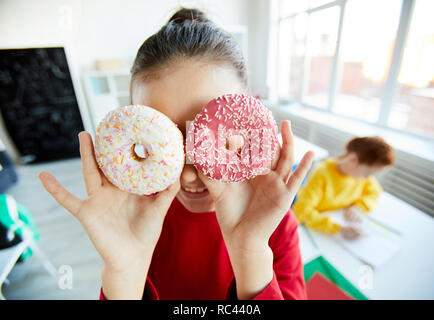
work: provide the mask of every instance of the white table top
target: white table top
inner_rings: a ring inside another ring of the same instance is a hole
[[[400,233],[399,239],[400,251],[382,266],[376,269],[367,269],[366,264],[354,257],[341,245],[332,236],[311,230],[309,232],[317,246],[318,254],[322,255],[354,285],[370,299],[434,299],[434,251],[431,247],[434,242],[434,219],[426,214],[395,197],[383,191],[378,206],[374,211],[370,213],[370,217],[379,221]],[[309,241],[311,241],[300,227],[300,243],[303,259],[305,263],[315,257],[315,249]],[[372,283],[372,288],[365,288],[369,276]]]
[[[294,159],[296,163],[300,162],[304,154],[308,151],[313,151],[315,155],[314,158],[314,162],[316,162],[328,157],[329,156],[329,152],[325,149],[318,146],[299,137],[294,135],[294,151],[295,159]],[[282,143],[282,138],[279,132],[278,138],[281,145]]]

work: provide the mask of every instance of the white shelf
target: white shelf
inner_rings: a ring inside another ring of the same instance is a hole
[[[130,74],[129,70],[92,71],[84,72],[83,77],[83,82],[88,102],[89,110],[92,119],[92,123],[95,129],[102,118],[110,111],[118,107],[128,105],[130,104],[130,95],[129,90],[130,78]]]

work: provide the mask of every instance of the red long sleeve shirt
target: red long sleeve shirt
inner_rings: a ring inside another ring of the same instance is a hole
[[[236,283],[227,250],[217,221],[215,212],[195,213],[189,211],[175,198],[169,209],[164,222],[161,235],[154,251],[145,286],[143,299],[184,299],[188,300],[211,299],[218,300],[227,299],[236,300]],[[297,230],[298,224],[291,210],[284,217],[270,238],[269,245],[274,254],[273,265],[273,280],[253,299],[258,300],[291,299],[306,299],[306,292]],[[105,299],[102,287],[99,299]]]

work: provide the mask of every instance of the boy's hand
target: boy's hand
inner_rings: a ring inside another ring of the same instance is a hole
[[[359,209],[355,206],[351,206],[347,208],[346,208],[344,212],[344,217],[347,221],[352,222],[361,222],[363,218],[363,214],[360,209]]]
[[[110,183],[99,169],[96,161],[91,136],[86,132],[81,132],[79,136],[83,175],[86,187],[88,198],[83,200],[78,198],[71,194],[50,174],[46,172],[40,172],[38,176],[47,191],[82,224],[92,242],[104,261],[103,280],[104,292],[110,299],[115,297],[116,292],[111,294],[110,289],[106,283],[135,283],[143,288],[153,251],[161,233],[165,216],[170,205],[179,189],[179,181],[157,195],[148,197],[129,193],[122,191]],[[125,293],[132,293],[135,291],[126,289]],[[116,275],[119,281],[109,278]],[[141,299],[141,293],[137,292],[136,297]],[[136,272],[137,277],[133,278]]]
[[[345,238],[349,240],[354,240],[358,238],[363,235],[363,230],[359,227],[352,225],[348,226],[346,226],[341,228],[341,233],[343,236]]]

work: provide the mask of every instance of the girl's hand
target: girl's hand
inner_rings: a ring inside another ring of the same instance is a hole
[[[134,270],[147,273],[153,251],[161,233],[165,216],[170,205],[179,189],[179,180],[168,188],[154,196],[142,196],[122,191],[110,183],[99,169],[95,157],[91,136],[86,132],[81,132],[79,136],[83,175],[88,195],[87,199],[82,200],[69,193],[52,175],[46,172],[39,172],[39,178],[46,189],[57,201],[61,205],[76,217],[83,226],[92,242],[104,261],[104,267],[105,273],[122,275],[122,277]]]
[[[294,198],[301,184],[311,165],[313,157],[313,152],[306,153],[295,171],[291,173],[293,165],[293,137],[289,121],[282,121],[281,129],[283,144],[272,164],[271,170],[266,174],[258,176],[253,179],[238,183],[223,183],[209,179],[200,173],[202,179],[215,200],[216,214],[223,235],[227,245],[234,246],[243,251],[254,252],[268,247],[268,240],[289,209]]]
[[[249,299],[255,296],[269,284],[273,277],[273,254],[268,242],[272,234],[290,208],[292,202],[301,184],[311,165],[313,158],[313,152],[306,153],[295,171],[292,174],[293,160],[293,138],[289,121],[282,121],[281,129],[283,144],[272,164],[271,169],[268,173],[240,183],[223,183],[210,180],[199,172],[201,179],[207,187],[215,202],[216,215],[226,245],[233,269],[236,281],[237,295],[238,299]]]

